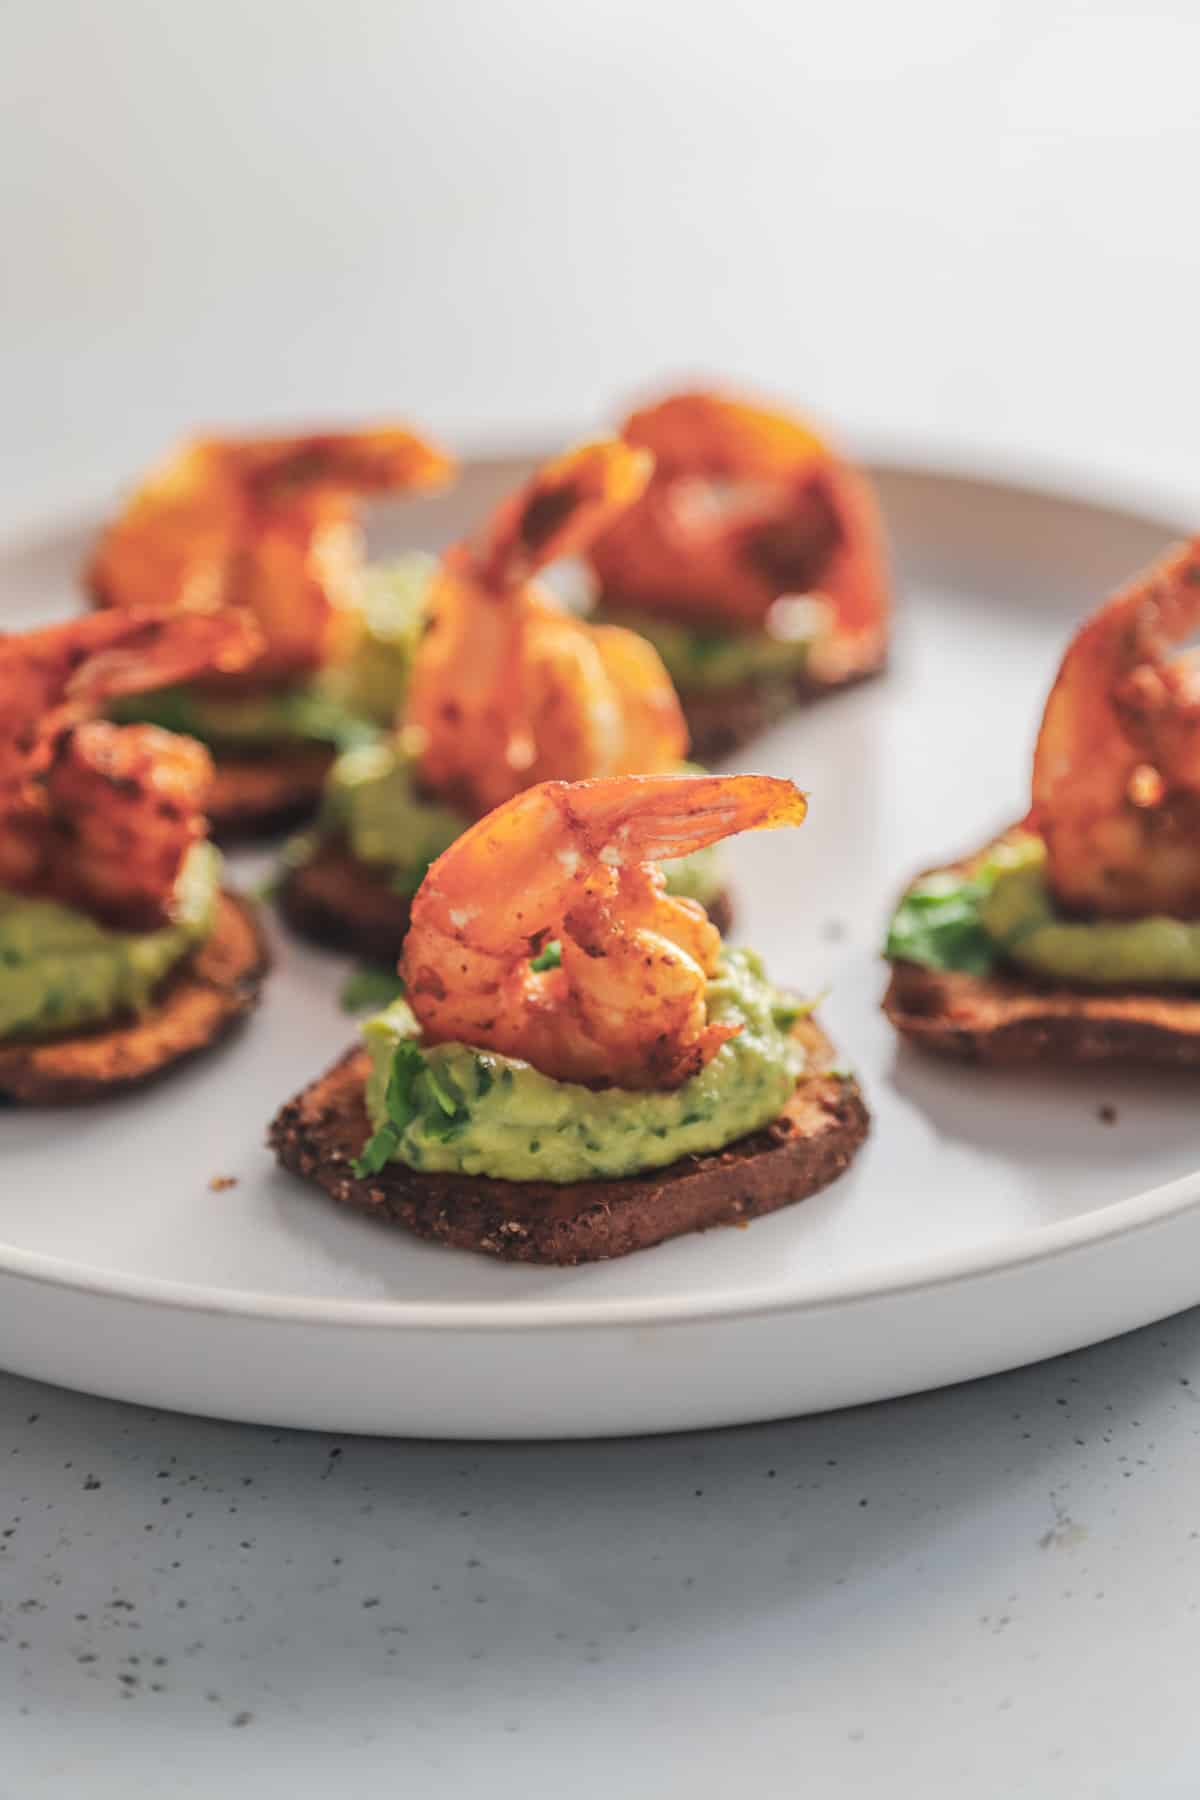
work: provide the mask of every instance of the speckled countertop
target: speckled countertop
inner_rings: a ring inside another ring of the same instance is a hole
[[[322,1438],[149,1413],[0,1379],[0,1797],[150,1793],[169,1768],[172,1793],[251,1795],[402,1792],[437,1800],[473,1794],[721,1798],[735,1791],[947,1796],[1194,1795],[1200,1787],[1200,1730],[1191,1675],[1200,1638],[1200,1311],[1059,1362],[935,1395],[808,1421],[657,1440],[557,1446],[469,1446]]]

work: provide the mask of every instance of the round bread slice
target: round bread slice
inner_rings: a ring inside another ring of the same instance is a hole
[[[354,1049],[278,1112],[268,1139],[282,1165],[320,1185],[335,1201],[407,1228],[418,1236],[512,1261],[563,1266],[619,1257],[686,1233],[718,1225],[740,1225],[811,1195],[844,1173],[867,1134],[870,1119],[855,1080],[827,1071],[833,1052],[819,1026],[809,1017],[794,1028],[816,1073],[801,1080],[786,1110],[768,1126],[713,1153],[686,1157],[666,1167],[628,1178],[565,1184],[505,1181],[456,1174],[419,1172],[392,1162],[376,1175],[356,1178],[351,1167],[372,1131],[362,1096],[370,1062],[364,1050]]]
[[[1006,1065],[1045,1063],[1061,1066],[1105,1063],[1185,1067],[1200,1066],[1200,996],[1167,990],[1086,988],[1055,984],[1018,969],[1006,969],[987,976],[939,970],[902,960],[894,962],[882,1009],[898,1033],[921,1049],[960,1061]],[[977,851],[915,878],[946,872],[969,875],[1006,831],[1000,830]]]
[[[824,678],[809,672],[790,679],[763,677],[725,687],[709,689],[679,689],[679,695],[689,732],[689,755],[698,762],[710,763],[734,754],[796,708],[882,672],[887,660],[887,646],[883,641],[853,667]]]
[[[331,947],[351,951],[366,961],[393,963],[399,956],[410,921],[411,896],[395,893],[377,869],[355,857],[342,836],[323,838],[307,861],[288,871],[276,898],[284,918],[300,935]],[[733,909],[729,894],[723,890],[705,908],[723,937],[732,925]]]
[[[269,959],[254,908],[240,897],[225,891],[219,897],[214,927],[209,937],[168,975],[150,1008],[139,1016],[59,1038],[0,1042],[0,1094],[23,1104],[57,1104],[95,1101],[157,1077],[185,1059],[214,1046],[257,1002]]]
[[[214,751],[214,778],[206,806],[214,836],[219,842],[228,843],[276,835],[310,819],[318,807],[336,752],[330,745],[280,745],[260,754],[239,754],[219,749]]]
[[[908,962],[895,963],[882,1007],[895,1029],[923,1050],[963,1061],[1008,1065],[1039,1063],[1070,1065],[1109,1063],[1200,1068],[1200,996],[1151,991],[1082,989],[1041,984],[1012,971],[985,977],[936,970]]]

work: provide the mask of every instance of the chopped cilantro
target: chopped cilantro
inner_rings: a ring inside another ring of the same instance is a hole
[[[494,1085],[495,1078],[493,1065],[491,1059],[485,1056],[475,1055],[474,1063],[477,1097],[484,1098]]]
[[[550,940],[537,955],[530,960],[530,967],[535,973],[560,968],[562,959],[561,943],[557,940]]]
[[[386,1120],[372,1135],[365,1145],[362,1154],[352,1165],[354,1174],[360,1178],[378,1173],[392,1156],[409,1124],[418,1111],[415,1090],[417,1078],[426,1066],[424,1057],[411,1039],[401,1039],[395,1047],[385,1095]]]
[[[449,1072],[426,1060],[424,1073],[426,1086],[435,1103],[434,1108],[426,1108],[423,1113],[423,1123],[427,1132],[440,1141],[446,1141],[458,1133],[468,1121],[470,1114],[464,1098]]]
[[[993,883],[941,875],[918,884],[901,899],[889,929],[884,953],[889,959],[914,962],[932,968],[984,975],[991,973],[998,959],[998,948],[983,926],[980,908]]]

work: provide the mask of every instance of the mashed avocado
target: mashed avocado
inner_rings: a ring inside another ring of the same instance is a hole
[[[625,612],[608,614],[596,613],[596,621],[624,625],[651,641],[679,690],[717,690],[761,680],[788,681],[804,673],[812,637],[777,638],[764,631],[724,631],[689,626],[676,620],[648,613]]]
[[[361,1165],[372,1172],[394,1159],[416,1169],[564,1183],[619,1178],[668,1164],[681,1156],[716,1150],[767,1124],[784,1109],[803,1070],[803,1056],[789,1030],[803,1009],[771,988],[753,951],[727,951],[706,993],[709,1020],[742,1023],[742,1033],[726,1042],[701,1074],[672,1091],[596,1090],[550,1078],[518,1059],[453,1043],[420,1050],[416,1022],[405,1001],[399,999],[362,1026],[372,1063],[366,1090],[367,1110],[376,1129]]]
[[[416,890],[431,862],[455,841],[470,824],[466,816],[436,803],[418,792],[413,763],[394,742],[383,741],[341,754],[326,781],[319,832],[344,834],[355,857],[385,872],[390,886],[399,893],[410,894]]]
[[[413,764],[394,741],[378,742],[341,754],[327,779],[319,830],[344,834],[355,857],[386,871],[389,884],[398,893],[412,894],[419,885],[430,863],[454,842],[470,823],[467,817],[420,794]],[[720,850],[713,846],[666,865],[668,892],[707,903],[725,886]]]
[[[404,698],[413,656],[426,625],[433,580],[438,568],[437,558],[415,551],[386,564],[369,565],[362,584],[359,641],[345,662],[327,672],[325,686],[353,716],[383,727],[393,724]]]
[[[0,1038],[57,1035],[96,1025],[116,1015],[145,1011],[165,975],[212,929],[222,861],[214,847],[203,842],[190,851],[177,885],[174,923],[154,931],[133,934],[107,928],[76,909],[0,889]]]
[[[886,953],[891,960],[909,960],[936,968],[986,974],[1006,963],[1015,964],[1040,976],[1080,986],[1200,986],[1200,924],[1157,915],[1135,920],[1080,920],[1059,915],[1045,876],[1045,846],[1037,836],[1016,832],[987,851],[969,871],[944,871],[921,879],[902,899],[889,931]]]
[[[111,715],[120,722],[147,722],[196,738],[216,749],[251,751],[289,742],[324,743],[343,749],[368,742],[393,721],[402,702],[414,649],[424,628],[431,578],[437,566],[434,558],[414,553],[389,564],[369,567],[364,576],[355,643],[345,660],[320,671],[313,678],[253,695],[217,695],[183,684],[129,697],[114,704]]]

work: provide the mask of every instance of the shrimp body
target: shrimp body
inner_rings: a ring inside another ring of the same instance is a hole
[[[206,438],[185,444],[148,476],[100,540],[86,575],[96,605],[120,608],[163,606],[201,612],[232,604],[248,609],[260,627],[264,646],[248,678],[258,685],[303,677],[349,647],[363,554],[356,499],[363,494],[432,488],[446,480],[452,465],[442,453],[405,429],[388,427],[354,432],[240,439]]]
[[[169,921],[176,881],[187,851],[206,831],[203,808],[212,771],[209,755],[199,744],[147,726],[118,726],[93,716],[109,699],[212,671],[235,672],[253,660],[262,643],[253,622],[242,613],[174,614],[157,611],[96,614],[42,630],[0,637],[0,886],[80,907],[113,924],[144,931]]]
[[[555,1079],[631,1089],[670,1089],[698,1073],[738,1028],[706,1021],[705,989],[718,961],[721,937],[697,903],[666,895],[658,862],[693,852],[738,831],[799,824],[806,801],[790,781],[763,776],[663,776],[543,783],[519,794],[473,827],[433,864],[415,898],[401,965],[409,1002],[428,1042],[458,1041],[522,1058]],[[561,966],[535,971],[530,961],[551,938],[561,945]]]
[[[888,610],[888,581],[882,524],[868,483],[805,424],[791,417],[707,392],[677,394],[631,415],[623,428],[624,440],[653,452],[656,471],[643,496],[593,544],[590,554],[606,607],[642,609],[701,625],[753,630],[763,628],[777,600],[808,595],[826,602],[844,646],[879,642]]]
[[[1200,538],[1175,548],[1085,622],[1067,650],[1045,709],[1035,751],[1030,823],[1045,840],[1050,884],[1064,908],[1110,917],[1132,917],[1160,913],[1186,919],[1200,918],[1200,665],[1193,654],[1170,658],[1170,647],[1200,629]]]
[[[650,458],[617,442],[581,446],[539,470],[531,482],[501,506],[476,543],[457,547],[446,554],[431,597],[431,623],[415,654],[404,722],[427,786],[477,816],[539,781],[653,772],[676,766],[686,751],[686,729],[672,684],[655,650],[623,627],[595,627],[568,614],[528,579],[536,568],[576,551],[641,492],[650,473]]]

